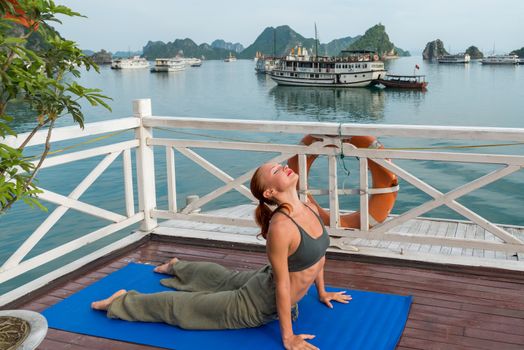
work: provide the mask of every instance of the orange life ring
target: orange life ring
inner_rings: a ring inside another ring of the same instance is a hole
[[[375,54],[373,57],[374,62],[375,61],[378,61],[379,60],[379,56]]]
[[[398,180],[397,176],[375,162],[368,159],[368,167],[371,173],[373,189],[391,189],[388,193],[371,194],[369,198],[369,216],[370,226],[373,226],[384,221],[390,213],[395,203],[398,192]],[[351,144],[358,148],[384,148],[374,136],[353,136],[342,141]],[[351,228],[360,228],[360,211],[340,216],[340,227]],[[320,207],[312,195],[308,194],[308,197],[311,201],[318,209],[323,222],[328,226],[330,219],[329,212]],[[298,156],[294,156],[288,160],[288,166],[299,174],[298,160]],[[305,146],[321,140],[311,135],[306,135],[301,141]],[[308,176],[311,167],[318,155],[307,155],[306,172]],[[328,145],[325,147],[336,147],[336,145]]]

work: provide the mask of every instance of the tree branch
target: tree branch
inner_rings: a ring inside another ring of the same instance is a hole
[[[28,142],[29,142],[39,129],[40,129],[50,121],[52,120],[49,118],[47,119],[41,123],[40,123],[35,127],[24,141],[18,148],[20,151],[24,149]]]
[[[56,120],[52,119],[49,127],[46,139],[44,151],[38,163],[30,177],[23,186],[22,193],[26,191],[29,187],[35,178],[38,171],[42,165],[45,159],[48,154],[51,147],[50,144],[52,132],[54,125],[55,121]],[[9,209],[12,205],[12,204],[18,200],[18,196],[14,196],[9,202],[7,202],[0,212]]]

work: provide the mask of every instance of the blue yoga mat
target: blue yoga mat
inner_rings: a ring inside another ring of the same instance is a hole
[[[47,319],[50,327],[71,332],[177,350],[194,349],[246,349],[253,350],[282,349],[278,320],[259,328],[236,330],[204,331],[186,330],[160,323],[129,322],[120,320],[108,319],[105,312],[92,310],[89,305],[93,301],[106,298],[118,289],[136,290],[143,293],[148,293],[172,290],[162,286],[159,282],[165,275],[154,273],[151,265],[132,263],[45,310],[43,314]],[[333,303],[335,308],[330,309],[318,301],[316,290],[313,286],[308,294],[299,304],[299,318],[293,325],[295,334],[305,333],[317,335],[311,342],[321,349],[374,349],[394,349],[399,340],[405,325],[412,299],[410,297],[352,290],[347,291],[354,299],[348,304]],[[342,289],[327,288],[332,291]]]

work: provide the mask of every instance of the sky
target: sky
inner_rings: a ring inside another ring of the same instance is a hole
[[[266,27],[286,24],[305,37],[314,37],[314,22],[317,26],[320,42],[325,43],[337,38],[362,34],[370,27],[378,23],[384,24],[390,39],[397,47],[409,50],[414,53],[420,53],[428,42],[438,38],[442,40],[447,50],[453,52],[462,52],[472,44],[486,53],[505,53],[524,46],[524,0],[518,0],[338,0],[268,0],[260,1],[238,0],[150,0],[146,1],[124,0],[54,0],[58,4],[65,5],[88,18],[62,18],[63,24],[56,27],[64,37],[77,42],[82,49],[116,51],[141,50],[149,40],[166,42],[181,38],[190,38],[198,44],[210,43],[216,39],[223,39],[229,42],[239,42],[247,48]]]

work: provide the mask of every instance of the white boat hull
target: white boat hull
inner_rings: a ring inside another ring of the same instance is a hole
[[[141,58],[136,56],[132,58],[125,58],[113,60],[111,66],[112,69],[140,69],[149,68],[149,62],[143,58]]]
[[[519,64],[519,59],[517,55],[492,55],[494,56],[489,56],[486,58],[482,59],[481,63],[484,65],[515,65]]]
[[[155,66],[151,68],[151,72],[173,72],[185,70],[186,66],[185,61],[169,58],[160,58],[155,60]]]
[[[185,66],[181,66],[183,67],[154,67],[150,70],[153,72],[172,72],[181,71],[185,70]]]
[[[370,85],[374,80],[382,78],[387,74],[385,70],[378,70],[354,73],[336,73],[323,75],[318,78],[310,78],[308,73],[297,73],[298,77],[295,77],[280,75],[281,71],[276,71],[276,70],[270,73],[271,78],[279,85],[296,86],[332,87],[365,87]]]

